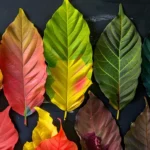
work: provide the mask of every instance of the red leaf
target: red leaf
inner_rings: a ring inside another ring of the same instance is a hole
[[[18,140],[18,134],[15,128],[14,127],[13,122],[12,124],[11,120],[9,116],[9,113],[10,107],[8,107],[2,112],[0,112],[0,121],[1,119],[0,124],[0,150],[14,150],[14,147]]]
[[[37,30],[31,22],[27,18],[24,13],[22,9],[20,9],[18,14],[14,21],[8,27],[2,37],[1,51],[0,56],[0,67],[3,73],[4,77],[3,85],[4,93],[9,103],[13,110],[20,114],[25,116],[25,118],[33,113],[35,106],[39,106],[44,100],[43,94],[46,92],[44,87],[46,79],[46,66],[44,57],[43,52],[43,44],[42,39],[39,34]]]
[[[76,118],[76,123],[75,128],[77,132],[81,139],[82,146],[86,148],[84,149],[91,150],[120,150],[122,149],[121,144],[121,138],[119,133],[119,129],[116,123],[111,114],[105,107],[102,102],[91,93],[90,92],[90,97],[86,105],[82,108],[79,111]]]
[[[38,147],[37,146],[36,150],[77,150],[77,147],[75,143],[71,141],[68,140],[63,130],[62,125],[61,125],[59,133],[55,136],[49,139],[42,141]]]

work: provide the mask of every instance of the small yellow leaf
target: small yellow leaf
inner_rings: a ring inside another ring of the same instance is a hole
[[[47,112],[43,110],[38,107],[35,107],[35,110],[38,112],[39,118],[37,125],[34,129],[32,133],[32,142],[26,142],[23,148],[23,150],[35,150],[35,149],[40,143],[42,141],[46,139],[48,139],[54,136],[58,133],[57,130],[57,128],[52,124],[53,120],[48,112]]]

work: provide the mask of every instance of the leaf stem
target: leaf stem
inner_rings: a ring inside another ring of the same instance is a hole
[[[118,108],[117,112],[117,116],[116,118],[118,121],[120,114],[120,110]]]
[[[67,111],[65,111],[64,116],[64,122],[66,120],[67,116]]]
[[[27,117],[25,113],[24,120],[24,125],[27,126]]]

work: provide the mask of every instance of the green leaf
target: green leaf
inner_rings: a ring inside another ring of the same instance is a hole
[[[45,29],[44,34],[44,42],[45,54],[46,60],[48,64],[48,76],[46,86],[46,91],[52,102],[56,105],[61,109],[65,111],[65,115],[64,118],[66,118],[66,113],[72,111],[81,105],[84,99],[84,94],[89,86],[91,85],[92,67],[92,49],[89,38],[90,33],[89,28],[81,13],[71,5],[71,4],[68,0],[64,0],[63,4],[56,11],[52,17],[48,22]]]
[[[117,118],[119,118],[119,111],[127,105],[134,97],[135,93],[138,83],[138,78],[140,74],[141,70],[141,39],[135,27],[128,17],[124,14],[121,3],[120,5],[119,12],[116,18],[113,19],[107,26],[101,35],[96,47],[94,57],[95,61],[94,66],[94,72],[96,80],[99,84],[100,87],[102,91],[109,100],[110,104],[117,110]]]
[[[150,98],[150,35],[146,38],[145,39],[143,44],[142,57],[143,55],[142,66],[142,77],[143,83],[146,89],[148,95]]]

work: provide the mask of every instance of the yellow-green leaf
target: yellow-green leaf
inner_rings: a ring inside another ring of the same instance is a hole
[[[89,28],[81,13],[72,6],[68,0],[64,0],[63,4],[59,8],[48,22],[45,29],[44,34],[44,42],[45,54],[46,60],[48,64],[48,77],[46,85],[46,91],[52,102],[53,103],[66,112],[65,117],[66,119],[66,113],[71,111],[78,107],[83,102],[84,98],[84,94],[89,86],[91,85],[92,67],[92,49],[89,38],[90,33]]]
[[[23,150],[35,150],[35,149],[40,143],[42,141],[46,139],[48,139],[54,136],[58,133],[57,130],[57,128],[52,124],[53,120],[50,116],[50,114],[42,109],[38,108],[40,107],[35,107],[35,110],[38,112],[39,118],[37,125],[34,129],[32,133],[32,142],[26,142],[23,148]]]

